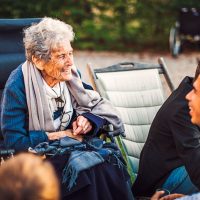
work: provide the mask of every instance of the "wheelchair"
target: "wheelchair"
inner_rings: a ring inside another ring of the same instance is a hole
[[[112,131],[113,127],[110,125],[105,125],[101,131],[107,136],[109,141],[105,141],[102,139],[96,138],[89,140],[90,136],[82,142],[70,139],[55,141],[49,144],[48,142],[34,148],[32,152],[29,149],[29,152],[44,156],[54,167],[60,183],[61,195],[64,199],[68,199],[68,195],[70,199],[82,199],[84,193],[87,197],[87,199],[93,199],[97,196],[99,198],[107,194],[99,192],[95,193],[96,189],[94,188],[99,188],[98,185],[102,185],[100,189],[104,188],[104,191],[110,186],[118,184],[118,188],[126,199],[133,199],[129,182],[129,176],[126,170],[126,164],[119,149],[114,143],[115,141],[113,137],[118,133]],[[23,29],[33,23],[37,22],[42,19],[36,18],[31,19],[0,19],[0,78],[0,97],[1,97],[7,80],[12,70],[25,60],[25,54],[23,44]],[[0,158],[8,159],[10,157],[14,154],[21,153],[12,149],[7,149],[4,147],[0,148]],[[113,190],[109,190],[109,194],[116,195]],[[2,143],[4,138],[0,134],[0,140]],[[104,178],[108,178],[109,181],[104,182]],[[87,84],[82,84],[85,86],[89,89]],[[122,188],[119,184],[124,184]],[[74,163],[75,160],[78,164]]]
[[[200,9],[194,8],[181,8],[178,21],[176,21],[174,26],[170,29],[169,42],[170,51],[173,57],[177,57],[179,55],[182,48],[183,44],[184,41],[188,41],[194,43],[195,43],[200,41]]]
[[[23,44],[23,30],[24,28],[29,26],[33,23],[39,22],[42,19],[38,18],[25,18],[23,19],[0,19],[0,73],[0,99],[1,99],[5,84],[11,72],[12,71],[21,63],[25,61],[25,54]],[[14,156],[12,155],[16,153],[14,149],[8,149],[4,146],[2,133],[1,132],[1,126],[0,129],[0,165],[8,158]],[[1,106],[0,109],[1,111]]]

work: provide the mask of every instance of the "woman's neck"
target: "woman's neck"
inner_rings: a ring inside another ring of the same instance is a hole
[[[60,82],[61,81],[59,81],[56,79],[47,75],[44,71],[41,71],[42,76],[45,81],[50,87],[54,87],[56,84]]]

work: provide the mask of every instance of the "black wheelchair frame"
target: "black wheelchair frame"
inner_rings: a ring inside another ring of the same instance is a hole
[[[200,41],[200,9],[194,8],[181,8],[179,15],[179,19],[176,21],[174,26],[170,29],[169,42],[170,51],[172,55],[172,56],[177,57],[179,54],[182,48],[183,44],[183,42],[187,40],[188,41],[193,43],[198,42]]]
[[[5,86],[5,84],[11,72],[12,71],[20,64],[25,61],[25,55],[23,43],[23,30],[24,28],[29,26],[33,23],[39,22],[42,18],[25,18],[21,19],[0,19],[0,73],[0,100]],[[1,125],[0,127],[0,163],[1,165],[4,161],[4,160],[10,157],[12,157],[16,150],[12,149],[7,149],[4,144],[3,139],[3,137],[1,131]]]

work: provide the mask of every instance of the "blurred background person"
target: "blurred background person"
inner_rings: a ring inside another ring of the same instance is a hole
[[[0,199],[3,200],[48,200],[59,200],[60,194],[59,187],[59,183],[52,165],[49,162],[45,161],[40,157],[28,153],[25,153],[14,156],[16,157],[8,159],[0,168]]]

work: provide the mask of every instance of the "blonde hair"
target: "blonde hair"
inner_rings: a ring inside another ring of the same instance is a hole
[[[72,28],[69,24],[67,24],[60,20],[47,17],[44,17],[39,23],[35,24],[34,24],[28,28],[24,29],[24,40],[23,38],[26,53],[26,57],[28,61],[32,61],[32,56],[34,56],[37,58],[42,59],[47,62],[50,57],[52,50],[60,45],[65,41],[73,41],[75,35]]]
[[[53,168],[49,162],[43,160],[39,157],[28,153],[24,153],[18,155],[12,159],[7,160],[0,168],[0,199],[3,200],[34,200],[59,200],[59,184]]]

